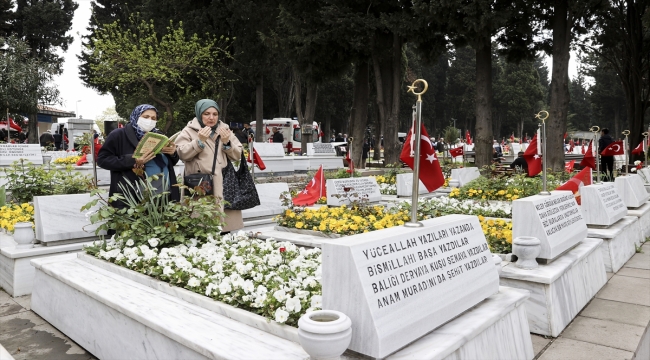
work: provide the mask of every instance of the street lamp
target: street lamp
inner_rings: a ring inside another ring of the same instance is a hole
[[[75,106],[76,104],[75,117],[78,118],[78,103],[82,101],[83,100],[77,100]]]

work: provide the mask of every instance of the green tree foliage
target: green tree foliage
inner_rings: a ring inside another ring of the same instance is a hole
[[[571,99],[569,105],[568,126],[577,129],[586,130],[589,128],[592,121],[592,105],[590,101],[590,93],[587,85],[585,81],[585,77],[579,73],[577,77],[571,80],[569,87]]]
[[[130,23],[130,27],[136,27],[135,31],[121,28],[119,21],[108,25],[97,31],[93,40],[93,48],[88,48],[92,73],[87,80],[89,85],[99,90],[112,88],[118,90],[122,87],[129,89],[144,87],[150,99],[164,108],[166,118],[158,120],[166,133],[173,127],[176,114],[174,108],[176,103],[187,95],[202,94],[206,97],[216,97],[226,87],[226,68],[221,64],[229,55],[223,50],[229,39],[212,37],[205,40],[201,39],[196,35],[186,36],[182,22],[175,26],[171,21],[164,34],[157,34],[153,21],[138,21],[133,18]]]
[[[14,3],[13,5],[13,0],[0,0],[0,37],[5,37],[9,36],[12,29],[11,23],[14,17],[13,9]]]
[[[593,54],[589,54],[581,58],[581,73],[594,79],[594,84],[589,88],[590,94],[589,100],[590,100],[593,113],[592,119],[589,123],[589,127],[596,125],[600,127],[606,127],[612,130],[614,134],[620,134],[623,129],[623,124],[626,123],[626,98],[619,78],[607,61],[600,57]],[[585,127],[580,130],[586,130]]]

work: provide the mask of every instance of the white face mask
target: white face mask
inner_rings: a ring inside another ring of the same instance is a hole
[[[147,118],[139,117],[137,124],[144,132],[148,132],[154,129],[156,125],[156,121]]]

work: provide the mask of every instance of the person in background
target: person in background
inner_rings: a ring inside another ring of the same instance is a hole
[[[143,104],[136,107],[130,115],[130,124],[122,128],[112,131],[97,154],[97,165],[104,169],[109,170],[111,174],[109,197],[116,193],[122,193],[120,184],[129,189],[128,183],[135,185],[139,183],[138,179],[162,174],[158,179],[152,181],[152,185],[156,188],[158,193],[168,192],[169,199],[173,201],[180,201],[180,191],[176,185],[176,175],[174,171],[174,166],[178,162],[179,158],[174,144],[169,144],[163,148],[161,154],[154,154],[150,151],[145,152],[139,159],[135,159],[133,155],[139,142],[147,132],[162,133],[155,127],[158,116],[157,108],[148,104]],[[124,208],[128,205],[121,201],[115,201],[110,204],[117,208]],[[139,170],[143,170],[142,175],[138,175]]]
[[[330,142],[335,142],[336,139],[334,134],[332,134],[330,140]]]
[[[245,135],[247,139],[252,138],[254,139],[255,134],[252,128],[251,128],[250,124],[246,123],[244,123],[244,127],[243,132]]]
[[[493,145],[494,153],[498,154],[494,157],[501,157],[503,153],[503,151],[500,144],[499,144],[497,140],[493,140]]]
[[[228,159],[235,161],[240,160],[243,149],[242,144],[225,123],[219,121],[219,105],[212,99],[201,99],[195,105],[195,118],[189,122],[181,132],[176,141],[178,154],[185,164],[185,174],[193,174],[200,173],[211,174],[215,153],[217,151],[216,167],[213,176],[213,192],[217,206],[222,206],[223,192],[223,184],[222,169],[228,165]],[[242,210],[226,210],[223,221],[224,225],[221,231],[225,233],[243,228]]]
[[[55,148],[57,151],[62,149],[62,141],[63,139],[61,134],[59,134],[58,129],[53,136]]]
[[[525,152],[521,151],[519,152],[518,153],[518,157],[510,164],[510,168],[513,169],[521,171],[525,171],[527,173],[528,169],[528,165],[523,156]]]
[[[436,151],[440,153],[443,153],[445,150],[444,138],[441,137],[438,142],[437,144]]]
[[[601,160],[600,162],[601,166],[601,170],[606,177],[609,172],[609,181],[614,181],[613,173],[614,161],[614,156],[601,156]],[[615,141],[609,134],[609,129],[604,127],[601,131],[601,136],[599,140],[598,152],[599,154],[608,146]]]
[[[369,139],[365,139],[363,146],[362,153],[362,159],[361,168],[364,169],[366,168],[366,163],[369,156],[370,146],[370,141]]]
[[[343,135],[342,133],[338,133],[335,139],[335,142],[345,142],[344,137],[343,139]]]
[[[273,133],[272,138],[273,143],[278,143],[282,144],[284,142],[284,138],[282,133],[281,133],[277,127],[273,127],[272,129]]]
[[[41,135],[39,139],[40,145],[42,147],[52,146],[54,143],[54,138],[52,134],[51,135],[51,130],[48,130],[48,131],[42,134]]]
[[[239,141],[243,144],[247,144],[248,142],[248,140],[246,135],[243,130],[239,128],[235,128],[233,132]]]
[[[348,142],[348,136],[347,134],[343,134],[343,140],[344,142]]]

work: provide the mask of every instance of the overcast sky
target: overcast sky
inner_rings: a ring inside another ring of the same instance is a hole
[[[63,54],[64,58],[64,71],[62,75],[58,76],[55,82],[61,93],[61,97],[63,101],[63,105],[55,105],[55,107],[72,112],[78,107],[78,114],[89,119],[96,119],[107,108],[115,105],[114,101],[111,95],[101,95],[96,91],[85,86],[79,77],[79,61],[77,57],[81,52],[81,44],[80,37],[77,32],[82,36],[88,33],[87,29],[91,14],[91,0],[76,0],[79,6],[75,12],[72,24],[72,30],[68,33],[74,37],[74,41],[70,46],[67,52]],[[574,54],[572,54],[569,69],[569,74],[571,78],[575,77],[577,73],[577,67]],[[552,67],[551,58],[547,56],[547,65],[550,71]]]

